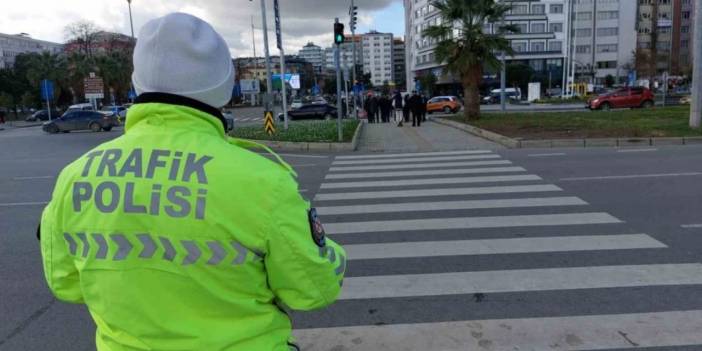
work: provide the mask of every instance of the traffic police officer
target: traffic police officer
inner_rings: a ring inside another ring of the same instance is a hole
[[[99,351],[166,350],[287,350],[292,348],[291,322],[283,309],[310,310],[330,305],[339,296],[346,262],[344,249],[326,237],[315,211],[300,197],[292,169],[279,158],[276,163],[248,150],[254,144],[226,137],[223,118],[218,109],[230,100],[234,74],[228,46],[209,24],[188,14],[176,13],[147,22],[141,30],[134,54],[133,84],[139,96],[129,112],[123,136],[98,146],[66,167],[60,174],[51,201],[43,212],[39,233],[46,281],[56,297],[63,301],[86,304],[97,326],[96,343]]]

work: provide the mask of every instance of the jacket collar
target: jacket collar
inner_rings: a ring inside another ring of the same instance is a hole
[[[211,115],[216,118],[221,122],[224,129],[226,130],[227,123],[220,111],[216,108],[201,102],[187,97],[173,94],[156,92],[141,93],[136,99],[134,105],[146,103],[159,103],[183,106],[192,108]]]

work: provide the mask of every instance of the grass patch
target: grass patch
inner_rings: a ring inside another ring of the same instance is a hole
[[[663,108],[647,109],[635,109],[617,110],[608,112],[600,111],[539,112],[531,113],[500,113],[482,114],[479,120],[469,122],[474,126],[492,131],[512,138],[533,139],[601,138],[622,137],[667,137],[702,136],[702,131],[688,128],[690,106],[676,106]],[[463,122],[463,115],[455,115],[449,118],[456,121]]]
[[[264,131],[263,126],[252,126],[236,127],[229,134],[234,137],[246,139],[279,141],[298,142],[337,142],[338,140],[336,120],[331,121],[305,121],[290,123],[287,131],[283,129],[283,123],[276,123],[276,133],[269,135]],[[358,120],[342,120],[342,136],[343,142],[351,142],[359,122]]]

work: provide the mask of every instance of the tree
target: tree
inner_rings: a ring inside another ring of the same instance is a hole
[[[27,91],[22,95],[21,100],[21,105],[24,107],[28,108],[32,108],[37,106],[37,100],[34,93],[33,95],[31,92]]]
[[[429,96],[433,96],[436,88],[437,78],[434,74],[430,72],[430,73],[422,75],[418,78],[418,80],[423,91],[425,91]]]
[[[459,76],[464,90],[465,104],[464,116],[466,120],[480,118],[480,101],[479,88],[483,74],[483,67],[496,70],[502,66],[496,54],[500,52],[505,52],[510,55],[514,54],[509,41],[505,38],[505,34],[517,32],[518,28],[513,25],[505,25],[497,26],[495,34],[483,33],[483,27],[485,23],[499,23],[510,9],[512,5],[507,3],[499,3],[494,0],[435,0],[431,3],[439,12],[441,19],[440,24],[429,27],[422,33],[427,37],[438,42],[435,51],[437,61],[446,63],[445,70]]]
[[[14,100],[13,96],[6,92],[1,92],[0,95],[0,107],[4,107],[10,109],[10,108],[14,108]]]
[[[610,74],[608,74],[605,78],[605,86],[608,88],[612,87],[615,83],[615,77]]]
[[[43,79],[51,80],[54,84],[54,94],[53,98],[56,99],[61,93],[62,89],[68,86],[66,63],[63,56],[56,55],[49,52],[44,52],[40,54],[29,54],[29,66],[26,73],[27,79],[31,86],[34,93],[40,90],[40,84]],[[37,97],[35,93],[31,95]]]
[[[90,21],[78,21],[68,25],[63,29],[68,43],[77,46],[79,52],[89,57],[93,57],[93,48],[97,40],[98,34],[100,31],[99,27],[94,23]]]

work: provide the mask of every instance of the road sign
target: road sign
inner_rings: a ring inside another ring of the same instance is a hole
[[[53,89],[54,89],[52,81],[45,79],[40,82],[41,94],[42,100],[48,101],[53,99]]]
[[[240,82],[241,88],[241,92],[245,94],[258,93],[260,92],[260,84],[259,80],[253,79],[241,79]]]
[[[275,24],[277,47],[278,49],[282,49],[282,38],[281,31],[280,18],[279,5],[278,0],[274,0],[275,23]]]
[[[274,134],[275,132],[275,128],[274,124],[272,111],[265,111],[264,116],[264,130],[270,135]]]
[[[289,84],[292,89],[300,89],[300,75],[298,74],[285,74],[285,82]],[[274,82],[274,86],[279,86],[280,82],[281,76],[280,74],[273,74],[272,78]]]
[[[91,71],[90,77],[84,79],[84,91],[86,99],[101,99],[105,97],[103,92],[104,86],[103,78],[96,76]]]

